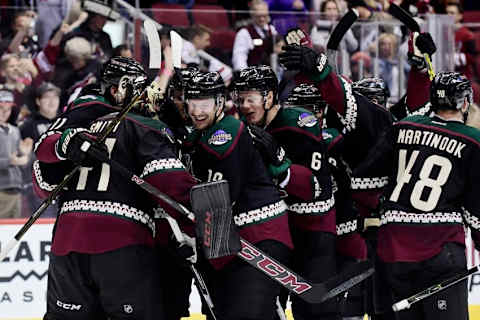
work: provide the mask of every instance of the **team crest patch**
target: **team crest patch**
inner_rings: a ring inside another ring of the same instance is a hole
[[[302,113],[299,117],[297,123],[299,127],[312,127],[316,125],[317,124],[317,120],[315,116],[309,113]]]
[[[213,133],[213,135],[209,138],[208,143],[214,145],[218,145],[216,146],[222,145],[232,140],[232,138],[231,134],[227,133],[223,130],[217,130],[217,131]]]

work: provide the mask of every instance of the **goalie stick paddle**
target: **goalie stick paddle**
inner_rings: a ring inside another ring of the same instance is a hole
[[[420,27],[416,20],[407,12],[402,8],[394,3],[395,2],[390,2],[390,5],[388,9],[388,13],[397,19],[405,25],[410,31],[415,32],[421,32]],[[430,80],[434,78],[435,74],[431,60],[430,56],[426,53],[423,55],[427,65],[427,69]]]
[[[337,68],[336,66],[337,64],[337,55],[338,47],[340,43],[344,36],[358,18],[358,12],[354,9],[350,9],[340,20],[336,26],[331,34],[327,43],[327,57],[330,65],[336,72]]]
[[[33,213],[27,221],[22,227],[8,243],[4,249],[0,251],[0,263],[5,259],[8,254],[19,242],[24,235],[39,218],[48,207],[56,198],[58,195],[82,166],[78,165],[63,179],[51,193]],[[131,109],[147,92],[147,87],[141,93],[133,98],[130,103],[121,110],[112,122],[110,122],[100,134],[98,138],[98,143],[102,143]],[[161,65],[161,54],[151,56],[149,65]],[[149,46],[155,44],[149,42]],[[148,41],[152,38],[147,37]],[[89,146],[81,146],[84,147],[89,148]]]
[[[340,293],[349,289],[372,275],[374,271],[371,262],[367,261],[359,262],[325,282],[319,283],[312,283],[302,277],[277,261],[244,239],[240,238],[242,249],[237,254],[237,256],[258,270],[262,271],[266,276],[277,282],[291,292],[297,295],[308,303],[320,303]],[[125,178],[135,183],[141,188],[169,205],[187,217],[192,221],[195,221],[195,215],[185,207],[157,189],[154,186],[142,179],[114,160],[106,158],[103,154],[95,153],[93,149],[91,155],[95,157],[100,161],[108,164],[121,175]]]
[[[392,305],[392,309],[396,312],[406,309],[410,308],[412,304],[413,304],[431,296],[440,292],[466,279],[471,275],[475,273],[480,269],[478,265],[438,284],[432,286],[408,298],[402,300]]]

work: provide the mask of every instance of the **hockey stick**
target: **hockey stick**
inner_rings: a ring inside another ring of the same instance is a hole
[[[337,55],[338,47],[340,43],[344,36],[358,18],[358,13],[355,9],[351,9],[341,18],[331,34],[327,43],[327,55],[330,65],[335,72],[337,70],[336,66],[337,62]]]
[[[308,303],[320,303],[348,289],[361,282],[373,274],[374,270],[370,262],[366,261],[357,263],[348,268],[341,273],[322,283],[312,283],[302,277],[277,261],[244,239],[240,238],[242,249],[237,254],[237,256],[258,270],[262,271],[265,275],[274,280],[291,292],[296,294]],[[125,178],[135,183],[140,187],[157,198],[160,199],[187,217],[193,222],[195,221],[195,215],[185,207],[157,189],[152,185],[131,172],[116,161],[92,150],[92,156],[96,157],[99,161],[107,163]]]
[[[173,64],[174,68],[180,69],[181,67],[181,55],[183,48],[183,40],[180,35],[176,32],[172,30],[171,32],[170,30],[170,35],[172,51],[172,56]]]
[[[440,292],[464,280],[473,274],[480,270],[480,266],[478,265],[438,284],[430,286],[430,287],[408,298],[402,300],[392,305],[392,309],[396,312],[406,309],[410,308],[412,304],[413,304],[431,296]]]
[[[407,28],[413,32],[420,32],[420,26],[411,15],[402,8],[394,3],[395,2],[390,2],[390,5],[388,9],[388,13],[397,19],[404,24]],[[430,56],[426,53],[424,53],[424,58],[427,65],[427,69],[430,80],[431,80],[435,77],[435,73],[433,67]]]
[[[32,215],[22,227],[7,244],[4,250],[0,250],[0,261],[1,263],[8,254],[19,242],[24,235],[38,219],[73,177],[81,167],[79,164],[72,169],[51,193],[48,198],[44,200],[40,206],[36,209]],[[97,143],[102,143],[115,128],[138,101],[143,98],[147,91],[146,87],[142,92],[133,98],[128,105],[123,108],[118,114],[100,134],[97,140]],[[150,65],[161,65],[161,55],[150,56]],[[87,141],[81,147],[82,151],[86,151],[91,147]],[[157,61],[152,63],[152,59]],[[155,31],[158,39],[158,33]],[[148,37],[149,41],[152,37]]]
[[[204,301],[208,308],[213,320],[216,320],[216,316],[214,310],[214,305],[208,290],[203,278],[194,265],[195,261],[191,261],[190,259],[187,259],[189,263],[189,268],[193,275],[194,280],[196,286]],[[181,231],[177,221],[165,212],[163,212],[161,217],[166,219],[169,224],[171,228],[175,238],[178,243],[187,245],[191,247],[195,250],[195,244],[194,239],[190,241],[186,239],[189,236],[184,235]]]

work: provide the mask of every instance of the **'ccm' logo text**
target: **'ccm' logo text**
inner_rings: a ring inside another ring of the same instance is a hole
[[[62,302],[58,300],[57,299],[56,304],[57,306],[66,310],[69,310],[76,311],[81,309],[82,305],[71,304]]]

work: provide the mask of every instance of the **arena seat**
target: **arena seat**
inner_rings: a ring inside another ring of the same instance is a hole
[[[465,11],[463,15],[463,22],[467,23],[470,22],[480,22],[480,11],[476,10],[478,11],[473,10],[475,11]]]
[[[188,12],[186,8],[182,5],[161,3],[155,3],[152,7],[153,16],[158,23],[162,24],[166,24],[174,26],[190,26],[190,21],[188,17]]]
[[[221,6],[215,5],[193,5],[192,10],[193,20],[195,24],[201,24],[215,30],[229,29],[230,25],[227,13],[225,9]]]

